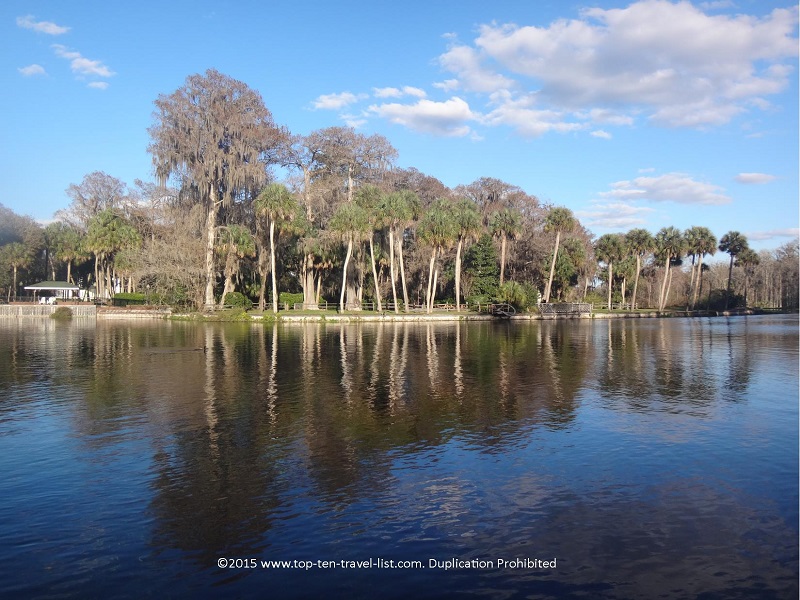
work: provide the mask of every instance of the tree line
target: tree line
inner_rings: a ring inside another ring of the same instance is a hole
[[[653,235],[643,228],[594,238],[568,208],[544,204],[514,184],[487,177],[451,189],[430,174],[396,167],[397,152],[384,136],[362,134],[349,127],[328,127],[299,136],[276,124],[258,93],[244,84],[211,69],[204,74],[190,76],[181,88],[157,99],[149,146],[157,182],[134,181],[134,188],[103,172],[93,172],[66,190],[72,202],[45,227],[0,205],[0,287],[8,301],[16,298],[22,285],[43,279],[77,281],[103,299],[123,292],[144,294],[151,300],[203,309],[241,299],[278,312],[281,293],[293,292],[307,309],[328,301],[346,311],[368,306],[400,312],[419,305],[430,313],[437,302],[450,302],[458,311],[471,302],[505,301],[524,309],[541,302],[601,300],[610,308],[724,308],[748,303],[786,308],[798,306],[798,244],[796,239],[773,252],[754,253],[743,234],[732,230],[718,239],[707,227],[664,228]],[[730,254],[726,277],[703,261],[718,250]]]

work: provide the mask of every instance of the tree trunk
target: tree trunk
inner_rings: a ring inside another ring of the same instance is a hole
[[[557,230],[553,256],[551,263],[551,265],[548,282],[546,288],[544,302],[549,302],[554,272],[560,240],[560,231]]]
[[[690,308],[691,306],[691,311],[695,309],[697,298],[700,294],[702,290],[702,271],[703,255],[702,253],[698,255],[697,277],[697,281],[694,288]]]
[[[402,233],[397,241],[398,247],[398,254],[402,287],[403,292],[404,304],[404,312],[409,313],[409,302],[408,295],[406,278],[404,269],[404,265],[402,243]]]
[[[625,301],[626,289],[626,276],[623,276],[623,278],[621,286],[621,295],[622,309],[624,310]]]
[[[257,262],[260,285],[259,287],[258,308],[259,311],[263,312],[265,308],[265,302],[267,279],[267,270],[265,262],[265,249],[260,246]]]
[[[340,312],[344,312],[345,308],[345,296],[347,284],[347,272],[350,259],[352,251],[353,240],[351,236],[348,240],[348,243],[346,255],[343,267],[343,271],[341,291],[340,296]]]
[[[225,271],[224,269],[225,278],[223,290],[219,304],[220,307],[224,306],[226,294],[234,291],[233,277],[235,270],[234,259],[234,253],[229,250],[229,251],[226,257]]]
[[[659,311],[663,311],[665,300],[665,294],[669,272],[671,256],[668,255],[666,259],[664,278],[663,278],[660,295],[659,304]]]
[[[318,303],[315,294],[315,278],[313,264],[313,254],[305,254],[303,259],[302,274],[300,281],[303,292],[303,299],[304,309],[310,308]]]
[[[278,314],[278,303],[279,299],[277,289],[276,263],[275,252],[275,224],[274,220],[270,220],[270,256],[273,304],[273,310],[274,314]]]
[[[375,259],[373,241],[372,236],[370,236],[369,241],[369,245],[371,260],[372,269],[374,282],[376,303],[378,312],[382,312],[382,304],[381,299]]]
[[[438,281],[438,277],[440,269],[438,263],[435,268],[432,287],[431,293],[430,304],[430,308],[429,312],[432,312],[434,308],[434,302]]]
[[[394,227],[389,227],[390,265],[390,274],[392,293],[395,314],[399,313],[399,309],[397,297],[396,284],[395,256],[394,233]]]
[[[461,309],[460,302],[460,291],[461,269],[461,254],[463,242],[463,238],[459,238],[457,248],[455,263],[455,288],[456,310],[459,313]]]
[[[67,281],[68,283],[72,283],[71,269],[71,262],[69,259],[67,262]]]
[[[13,295],[16,300],[17,297],[17,277],[18,267],[15,265],[13,265]]]
[[[214,288],[216,278],[214,264],[214,252],[216,225],[218,209],[218,202],[216,196],[216,192],[212,186],[210,192],[210,203],[207,216],[206,231],[206,246],[205,269],[206,284],[205,287],[205,308],[208,309],[214,305]]]
[[[434,266],[436,255],[436,250],[434,247],[431,257],[429,265],[429,274],[427,287],[426,300],[426,312],[431,313],[431,304],[432,284],[433,278]]]
[[[727,287],[726,291],[725,310],[728,310],[731,289],[732,277],[732,269],[734,260],[734,256],[735,255],[731,254],[729,268]]]
[[[695,265],[696,255],[692,253],[692,263],[690,273],[690,283],[689,290],[687,296],[687,309],[688,311],[691,305],[691,300],[695,283]]]
[[[673,276],[674,270],[671,266],[669,269],[669,274],[666,293],[664,303],[665,303],[665,305],[669,298],[671,288],[671,284]]]
[[[631,304],[631,310],[635,310],[636,306],[638,287],[639,280],[641,267],[641,257],[637,252],[636,259],[636,273],[633,292]]]
[[[502,234],[501,239],[501,260],[500,281],[500,285],[503,285],[504,281],[504,276],[506,256],[506,236]]]
[[[608,267],[608,310],[612,310],[612,299],[613,277],[613,262],[609,262]]]

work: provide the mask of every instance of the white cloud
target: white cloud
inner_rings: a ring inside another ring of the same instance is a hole
[[[648,207],[639,207],[621,202],[613,202],[605,204],[595,204],[590,210],[576,211],[576,216],[588,225],[599,228],[623,230],[646,224],[646,215],[655,210]]]
[[[761,241],[772,240],[776,238],[795,238],[800,236],[800,229],[796,228],[787,228],[783,229],[777,229],[765,231],[749,232],[746,233],[747,238],[753,241]]]
[[[103,90],[107,89],[109,85],[108,82],[100,81],[96,81],[88,84],[88,87],[96,89],[100,89]]]
[[[489,125],[504,125],[513,127],[519,134],[525,137],[538,137],[551,131],[562,132],[576,131],[585,128],[586,124],[566,121],[563,113],[558,111],[536,108],[536,97],[532,95],[521,97],[515,97],[508,91],[499,91],[492,95],[492,103],[498,106],[483,118],[482,122]]]
[[[39,75],[46,75],[46,70],[40,65],[36,64],[32,64],[25,67],[19,68],[17,69],[23,76],[28,77]]]
[[[349,92],[344,92],[340,93],[322,95],[312,102],[313,108],[319,110],[338,110],[346,106],[354,103],[366,97],[365,95],[361,94],[357,95]]]
[[[350,127],[357,129],[364,125],[367,121],[362,115],[358,115],[350,114],[343,113],[338,116]]]
[[[600,138],[605,139],[611,139],[612,135],[609,133],[603,130],[595,130],[590,133],[591,136]]]
[[[400,89],[392,87],[387,87],[385,88],[373,88],[373,95],[377,98],[400,98],[403,94]]]
[[[422,89],[410,86],[404,86],[402,89],[393,87],[379,88],[373,88],[373,95],[377,98],[399,98],[405,96],[412,96],[420,98],[424,98],[427,94]]]
[[[403,89],[404,94],[415,97],[421,98],[425,98],[427,95],[425,91],[420,88],[409,86],[404,86]]]
[[[59,44],[54,44],[52,47],[56,55],[70,61],[70,67],[73,73],[81,77],[97,77],[108,78],[115,74],[108,66],[104,65],[101,61],[88,59],[84,57],[78,52]]]
[[[34,15],[27,15],[23,17],[17,17],[16,22],[19,27],[50,35],[60,35],[68,32],[71,29],[68,27],[60,26],[54,23],[46,21],[36,21]]]
[[[441,66],[456,75],[463,89],[485,93],[524,87],[537,91],[542,102],[559,111],[592,111],[613,109],[617,124],[630,124],[631,115],[641,112],[659,125],[677,127],[704,127],[722,125],[749,108],[763,105],[764,97],[785,90],[797,52],[798,7],[780,8],[763,17],[744,15],[709,15],[690,3],[661,0],[641,0],[624,8],[583,10],[579,19],[558,20],[545,27],[492,24],[481,26],[473,45],[453,45],[438,59]]]
[[[456,96],[444,102],[436,102],[423,99],[412,105],[396,103],[392,103],[370,106],[368,111],[379,116],[387,119],[393,123],[400,124],[413,130],[438,136],[461,137],[472,133],[467,122],[476,120],[477,116],[471,111],[467,102]]]
[[[731,203],[731,198],[723,194],[724,188],[711,184],[697,181],[684,174],[678,173],[669,173],[664,175],[649,177],[639,177],[630,181],[621,181],[613,183],[611,191],[601,193],[600,196],[624,201],[641,200],[657,202],[672,202],[684,204],[721,205]]]
[[[773,175],[762,173],[740,173],[735,178],[736,181],[743,184],[764,184],[772,181],[777,178]]]
[[[433,83],[433,86],[446,92],[451,92],[459,88],[459,83],[457,79],[449,79],[444,81],[440,82]]]
[[[469,91],[490,93],[503,89],[509,89],[515,87],[514,81],[482,65],[482,56],[473,48],[461,45],[457,45],[450,48],[446,53],[439,57],[439,62],[442,67],[458,76],[458,85],[462,88]]]

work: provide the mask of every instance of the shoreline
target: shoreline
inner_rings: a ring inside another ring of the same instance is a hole
[[[89,318],[103,320],[166,320],[216,322],[285,323],[340,323],[363,322],[372,323],[395,322],[478,322],[482,321],[515,322],[561,320],[622,319],[660,318],[687,318],[745,316],[767,314],[793,314],[797,310],[767,309],[738,309],[726,311],[687,311],[683,310],[630,312],[597,312],[578,314],[551,314],[531,313],[502,317],[486,314],[462,312],[422,313],[341,314],[335,313],[293,315],[288,311],[281,312],[276,316],[272,313],[253,314],[249,313],[228,314],[221,312],[208,314],[175,312],[171,309],[159,309],[95,307],[91,305],[83,307],[73,318]],[[58,306],[43,306],[15,305],[0,305],[0,318],[49,318]],[[71,309],[76,306],[64,305]]]

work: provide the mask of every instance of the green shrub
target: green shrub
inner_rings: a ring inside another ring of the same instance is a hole
[[[244,309],[248,309],[252,307],[252,302],[243,294],[239,292],[230,292],[225,295],[223,304],[227,306],[235,307]]]
[[[296,304],[302,304],[304,300],[303,292],[299,293],[281,292],[279,294],[279,304],[282,308],[287,303],[291,308]]]
[[[112,299],[112,305],[124,307],[130,305],[143,305],[147,303],[147,298],[145,294],[141,293],[116,293]]]
[[[51,313],[50,318],[60,320],[68,320],[73,317],[73,313],[71,309],[67,307],[57,307],[53,313]]]
[[[527,307],[528,297],[526,291],[522,285],[513,281],[508,281],[499,287],[497,297],[498,301],[510,304],[517,310],[521,310]]]

